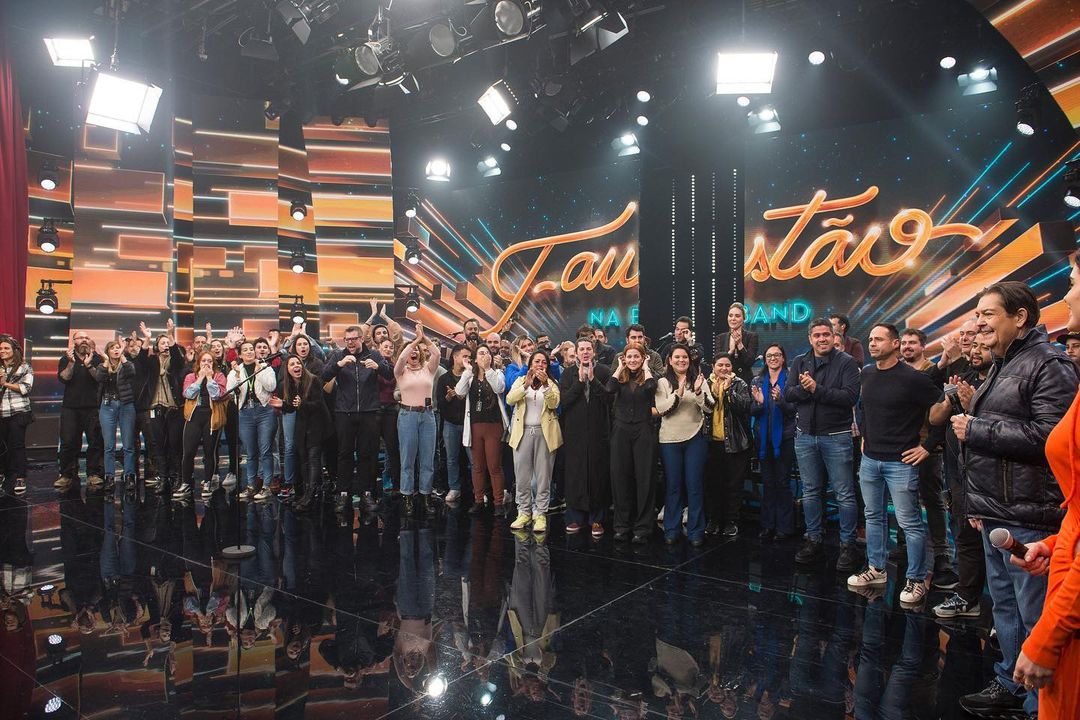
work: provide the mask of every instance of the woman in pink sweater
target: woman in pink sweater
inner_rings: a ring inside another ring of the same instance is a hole
[[[412,516],[416,491],[416,467],[418,454],[420,469],[419,490],[423,512],[428,513],[434,509],[430,502],[433,486],[436,431],[432,394],[439,358],[437,345],[425,338],[423,325],[417,322],[415,338],[402,349],[394,369],[400,400],[398,419],[398,443],[401,466],[401,491],[404,498],[406,516]]]

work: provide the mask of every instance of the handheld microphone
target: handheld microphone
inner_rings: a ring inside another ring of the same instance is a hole
[[[1016,557],[1022,559],[1026,556],[1028,549],[1026,545],[1014,539],[1010,532],[1004,528],[996,528],[989,533],[990,544],[996,548],[1006,550]]]

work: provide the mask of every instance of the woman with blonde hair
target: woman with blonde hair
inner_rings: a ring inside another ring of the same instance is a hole
[[[225,376],[215,368],[214,355],[208,350],[203,350],[196,359],[193,371],[184,379],[183,394],[185,401],[184,413],[185,421],[182,438],[183,452],[181,466],[181,483],[172,496],[177,499],[186,499],[191,492],[195,453],[202,445],[205,481],[209,481],[215,463],[219,433],[225,422],[226,410],[225,406],[226,384]]]
[[[652,424],[652,413],[657,382],[647,364],[647,352],[643,344],[631,342],[626,345],[606,386],[607,392],[615,397],[612,407],[612,428],[610,446],[611,490],[614,503],[614,536],[617,541],[630,541],[632,532],[634,543],[642,544],[647,542],[651,534],[655,515],[654,501],[655,491],[652,475],[657,449],[657,436]]]
[[[106,481],[111,481],[115,472],[116,434],[119,428],[123,450],[123,470],[126,482],[133,483],[136,474],[134,446],[136,413],[135,404],[135,366],[124,352],[124,343],[114,340],[105,345],[105,360],[95,368],[94,375],[99,387],[99,420],[105,447],[104,464]]]
[[[527,374],[518,378],[507,393],[506,400],[514,409],[509,443],[514,452],[517,516],[511,525],[512,530],[524,529],[531,522],[535,533],[546,532],[546,513],[549,507],[552,475],[556,450],[562,445],[562,435],[556,410],[560,400],[559,386],[548,374],[550,361],[546,351],[536,351],[529,357]]]

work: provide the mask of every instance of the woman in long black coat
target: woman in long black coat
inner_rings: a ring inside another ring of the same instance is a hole
[[[581,337],[576,344],[577,365],[564,368],[560,379],[561,417],[564,442],[565,471],[564,490],[567,507],[566,512],[567,532],[572,534],[580,531],[583,524],[589,523],[593,537],[603,536],[605,513],[611,502],[610,469],[610,399],[604,389],[610,377],[610,368],[595,363],[595,349],[592,340]]]

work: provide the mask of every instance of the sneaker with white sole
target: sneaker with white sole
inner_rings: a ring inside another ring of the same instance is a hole
[[[879,585],[886,585],[888,582],[888,576],[886,570],[869,567],[867,569],[857,574],[851,575],[847,580],[848,587],[853,588],[858,588]]]
[[[238,500],[243,502],[248,501],[252,498],[254,492],[251,487],[246,487],[241,489],[238,495]]]
[[[512,530],[521,530],[528,526],[532,520],[530,513],[519,513],[519,514],[510,526]]]
[[[213,493],[211,482],[205,481],[201,483],[200,489],[202,497],[207,498],[211,497]]]
[[[183,483],[172,493],[172,497],[176,499],[181,499],[186,498],[190,494],[191,490],[191,485],[187,483]]]
[[[452,503],[457,501],[461,498],[461,494],[459,490],[450,490],[446,495],[444,500],[448,503]]]
[[[252,499],[257,502],[269,500],[272,495],[272,493],[268,487],[263,487],[257,492],[253,495]]]
[[[919,581],[908,578],[899,598],[901,604],[908,605],[916,605],[923,601],[927,595],[928,587],[925,580]]]
[[[941,603],[933,608],[934,615],[940,618],[979,618],[981,615],[981,608],[978,602],[969,602],[957,593],[954,593]]]
[[[230,472],[226,475],[224,480],[222,482],[222,487],[229,489],[236,487],[237,481],[236,475]]]

